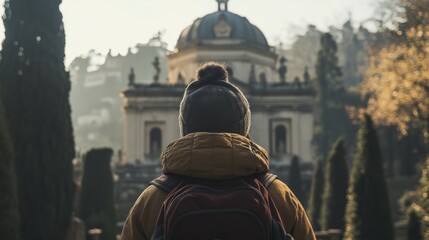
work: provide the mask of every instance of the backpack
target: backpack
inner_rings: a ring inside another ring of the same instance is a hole
[[[153,180],[151,184],[167,192],[167,197],[163,204],[151,240],[238,240],[242,239],[251,240],[294,240],[285,231],[278,212],[266,189],[278,176],[271,174],[266,174],[258,177],[248,177],[229,180],[215,180],[199,179],[174,175],[165,175]]]

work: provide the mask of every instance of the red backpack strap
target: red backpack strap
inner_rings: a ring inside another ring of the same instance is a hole
[[[174,188],[182,182],[183,182],[183,179],[178,176],[172,175],[161,175],[161,176],[155,179],[150,182],[150,185],[153,185],[166,192],[166,193],[170,193]]]

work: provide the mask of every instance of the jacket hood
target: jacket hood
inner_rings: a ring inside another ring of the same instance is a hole
[[[163,174],[174,174],[193,177],[211,179],[225,179],[267,172],[269,168],[269,160],[267,152],[261,147],[247,138],[238,134],[230,133],[216,133],[199,132],[189,134],[170,143],[161,155]]]

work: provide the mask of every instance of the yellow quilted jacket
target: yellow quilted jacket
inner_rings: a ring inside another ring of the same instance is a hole
[[[224,133],[206,133],[200,132],[186,135],[169,144],[161,156],[162,165],[164,174],[173,174],[210,179],[226,179],[266,172],[269,170],[269,161],[267,152],[249,139],[238,134]],[[122,240],[149,240],[154,230],[158,215],[167,193],[151,185],[143,191],[130,211],[124,226],[122,234]],[[279,180],[275,180],[267,189],[280,214],[286,230],[297,240],[305,240],[316,239],[311,225],[304,209],[299,201],[287,186]]]

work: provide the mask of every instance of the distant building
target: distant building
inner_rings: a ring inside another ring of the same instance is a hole
[[[286,78],[287,70],[286,64],[287,60],[278,55],[273,47],[269,46],[263,32],[245,18],[229,11],[227,1],[218,1],[219,6],[217,11],[197,19],[182,31],[177,42],[176,49],[167,56],[168,69],[168,78],[166,82],[161,82],[159,76],[153,75],[151,82],[137,80],[139,73],[131,74],[129,86],[120,94],[123,100],[124,118],[124,157],[126,163],[146,166],[151,169],[159,164],[159,157],[161,152],[170,142],[179,137],[178,115],[180,102],[186,85],[195,79],[194,75],[200,64],[210,61],[220,62],[226,65],[230,74],[231,81],[239,87],[247,97],[250,103],[252,114],[251,138],[270,152],[272,168],[281,169],[289,164],[292,155],[298,155],[303,162],[311,162],[312,158],[311,141],[313,134],[313,112],[314,92],[311,86],[302,82],[294,83],[292,78]]]
[[[117,149],[122,148],[122,125],[121,100],[118,94],[121,91],[127,86],[127,78],[130,68],[134,68],[137,82],[150,84],[154,72],[150,62],[157,56],[161,70],[159,74],[159,82],[163,84],[166,83],[167,75],[167,52],[165,44],[161,41],[161,33],[159,33],[146,44],[138,44],[134,47],[129,49],[126,55],[113,55],[110,50],[105,56],[95,52],[91,51],[85,56],[78,57],[73,60],[70,66],[70,70],[72,85],[71,97],[72,113],[72,117],[75,131],[76,145],[79,149],[85,151],[93,147],[99,147],[108,146]]]
[[[183,85],[194,79],[195,70],[201,63],[211,60],[222,62],[230,68],[235,79],[246,88],[257,89],[262,86],[275,85],[285,82],[289,84],[279,87],[293,89],[294,80],[299,78],[301,82],[297,85],[310,92],[308,85],[315,79],[315,67],[320,44],[321,32],[313,25],[309,25],[304,35],[298,35],[289,48],[285,49],[281,47],[274,48],[269,46],[263,33],[245,18],[229,11],[223,0],[219,2],[220,10],[197,19],[180,34],[176,47],[172,53],[168,51],[166,45],[162,40],[162,33],[157,33],[147,44],[139,44],[129,49],[126,55],[114,55],[109,51],[105,56],[92,51],[86,56],[75,58],[70,66],[72,84],[71,101],[77,148],[85,151],[91,147],[110,146],[116,149],[123,148],[125,141],[132,141],[123,139],[124,116],[121,112],[121,101],[117,93],[128,86],[126,81],[130,68],[134,69],[135,83],[136,89],[154,83],[154,75],[157,75],[156,84],[166,86]],[[332,26],[329,31],[337,41],[339,65],[343,68],[343,83],[345,87],[352,87],[360,84],[366,65],[366,48],[372,36],[363,26],[353,30],[350,19],[339,29]],[[134,162],[133,158],[143,160],[141,152],[127,157],[130,163]],[[153,65],[156,56],[159,63],[159,75]],[[254,91],[247,89],[248,93]]]

